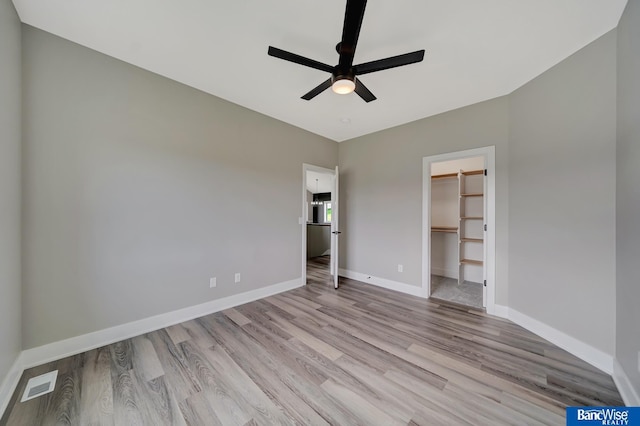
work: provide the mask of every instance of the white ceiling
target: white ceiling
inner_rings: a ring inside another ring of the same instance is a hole
[[[341,36],[346,0],[100,0],[13,0],[23,22],[122,60],[328,138],[341,141],[509,93],[608,31],[616,27],[627,0],[369,0],[355,56],[355,64],[426,48],[425,60],[421,63],[365,75],[360,79],[379,99],[367,104],[355,94],[337,95],[329,90],[310,101],[300,100],[302,95],[329,77],[326,73],[267,56],[267,47],[271,45],[332,65],[338,63],[335,47]]]
[[[324,173],[307,170],[306,173],[306,180],[307,190],[313,194],[320,193],[327,193],[333,191],[333,174]]]

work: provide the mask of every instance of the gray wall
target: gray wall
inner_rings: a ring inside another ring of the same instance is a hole
[[[21,222],[20,218],[21,206],[20,184],[21,152],[21,40],[20,22],[10,0],[0,0],[0,385],[21,349],[21,267],[20,254]]]
[[[331,249],[331,225],[319,225],[309,224],[307,227],[307,258],[311,258],[323,255],[326,251]]]
[[[340,268],[421,287],[422,217],[422,157],[492,145],[496,145],[496,242],[497,259],[496,272],[496,303],[507,305],[508,214],[507,205],[507,160],[508,106],[507,97],[502,97],[344,142],[339,144],[340,176],[340,221],[341,225]],[[404,265],[404,273],[397,272],[397,264]]]
[[[422,157],[495,144],[497,172],[497,303],[510,306],[611,354],[617,332],[617,357],[638,388],[637,362],[639,317],[633,302],[640,299],[631,269],[639,251],[638,190],[640,155],[638,145],[638,50],[630,42],[638,39],[638,5],[630,1],[621,24],[618,47],[618,188],[615,183],[616,35],[613,31],[510,95],[337,144],[31,28],[24,27],[24,135],[24,275],[23,279],[24,349],[271,284],[300,278],[300,208],[301,164],[305,162],[331,168],[341,159],[342,268],[419,286],[421,278],[421,235]],[[10,1],[0,0],[0,233],[0,378],[5,374],[20,348],[20,26]],[[615,190],[617,190],[617,312],[615,279]],[[208,289],[208,278],[218,277],[218,289]],[[232,284],[234,272],[242,272],[242,283]],[[275,205],[274,209],[255,208],[255,203]],[[396,264],[403,263],[405,273],[397,273]]]
[[[638,78],[640,70],[640,4],[636,1],[629,1],[618,28],[618,89],[617,108],[618,116],[617,139],[617,166],[616,211],[617,243],[616,247],[617,259],[617,279],[616,296],[617,300],[616,341],[616,356],[635,388],[636,393],[640,396],[640,375],[638,369],[640,346],[640,310],[637,305],[640,300],[640,286],[638,282],[638,261],[640,257],[640,85]]]
[[[23,30],[25,95],[24,156],[24,221],[24,309],[29,318],[24,321],[24,349],[265,286],[301,278],[301,208],[302,166],[304,162],[331,168],[338,162],[336,143],[124,63],[25,25]],[[217,288],[209,289],[209,277],[217,276]],[[233,284],[234,272],[241,272],[242,283]]]
[[[517,90],[510,95],[509,150],[509,306],[612,355],[615,347],[615,191],[616,79],[616,34],[613,30]]]
[[[421,284],[422,157],[490,145],[496,145],[496,302],[513,308],[608,353],[613,355],[615,324],[615,233],[616,37],[615,30],[591,44],[510,95],[344,142],[339,145],[342,237],[340,267],[350,270],[417,286]],[[397,264],[404,264],[404,273],[397,272]]]

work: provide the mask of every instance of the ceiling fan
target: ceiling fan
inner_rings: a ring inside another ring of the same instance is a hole
[[[331,73],[331,77],[301,97],[305,100],[310,100],[330,87],[336,94],[347,94],[355,91],[365,102],[370,102],[376,99],[372,92],[356,77],[365,74],[419,62],[423,61],[425,50],[420,50],[379,60],[353,65],[353,61],[367,1],[363,0],[347,0],[342,38],[336,46],[336,50],[339,55],[339,62],[335,67],[289,52],[270,46],[268,50],[268,55],[305,66]]]

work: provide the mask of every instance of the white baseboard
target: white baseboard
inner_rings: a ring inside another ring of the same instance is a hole
[[[552,327],[526,315],[512,308],[508,308],[508,319],[554,344],[595,367],[610,375],[613,374],[614,359],[612,355],[606,353],[596,348]]]
[[[612,376],[615,383],[626,406],[640,406],[640,393],[635,389],[623,368],[616,358],[613,365],[613,372]]]
[[[509,309],[507,306],[495,304],[491,307],[487,306],[487,314],[506,319],[510,318],[509,317]]]
[[[299,287],[303,285],[301,278],[230,296],[144,319],[52,343],[23,351],[21,356],[23,369],[29,368],[60,359],[140,335],[216,312],[227,309]]]
[[[382,278],[356,272],[340,268],[339,271],[339,275],[345,277],[384,288],[419,297],[426,297],[426,294],[422,287],[419,287],[403,283]]]
[[[2,417],[19,382],[23,371],[22,355],[19,353],[16,359],[4,379],[0,385],[0,417]]]
[[[302,279],[293,280],[246,292],[133,322],[41,346],[23,351],[17,358],[0,387],[0,417],[4,411],[18,383],[24,369],[60,359],[179,323],[297,288],[303,286]],[[640,398],[620,365],[612,356],[524,314],[506,306],[494,305],[493,312],[487,313],[509,319],[515,323],[544,338],[572,354],[607,373],[612,374],[625,403],[630,406],[640,406]],[[392,290],[420,297],[427,297],[422,288],[415,286],[348,270],[340,269],[339,275]]]
[[[495,304],[487,313],[499,317],[508,319],[554,344],[595,367],[610,375],[614,373],[614,360],[613,356],[558,330],[507,306]],[[396,291],[421,297],[426,297],[422,288],[348,270],[340,269],[338,273],[342,276]],[[632,390],[628,393],[637,403],[637,396],[634,392],[629,382],[628,388]]]

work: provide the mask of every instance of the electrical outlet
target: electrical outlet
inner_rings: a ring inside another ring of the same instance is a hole
[[[397,266],[398,272],[402,273],[403,271],[403,266],[402,264],[398,264],[398,268]]]
[[[215,288],[217,286],[217,282],[216,277],[212,277],[211,279],[210,277],[210,288]]]
[[[235,273],[235,277],[234,279],[235,283],[239,283],[241,280],[241,274],[239,273]]]

